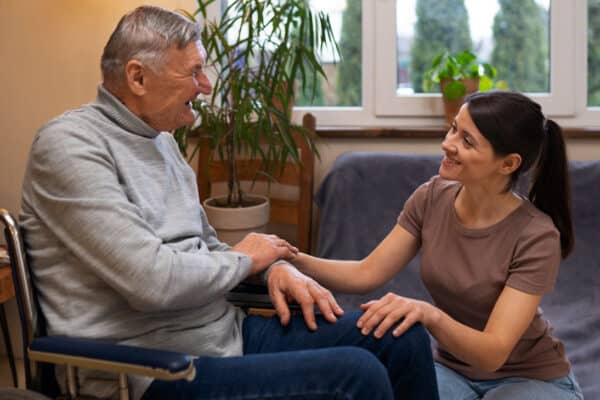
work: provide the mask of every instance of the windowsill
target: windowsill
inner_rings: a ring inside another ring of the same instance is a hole
[[[428,138],[439,139],[443,138],[447,131],[440,127],[411,127],[389,128],[358,128],[336,127],[318,127],[316,131],[318,136],[324,138],[375,138],[379,137],[390,138],[409,138],[426,139]],[[568,139],[600,139],[600,128],[563,128],[564,136]]]

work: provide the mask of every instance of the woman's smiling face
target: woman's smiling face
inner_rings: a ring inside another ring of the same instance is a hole
[[[497,178],[503,161],[503,157],[497,157],[491,144],[477,128],[470,115],[466,104],[464,104],[455,118],[441,146],[445,156],[442,161],[439,170],[440,176],[445,179],[459,181],[465,184],[483,184],[491,178]]]

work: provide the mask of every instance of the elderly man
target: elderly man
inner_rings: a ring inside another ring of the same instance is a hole
[[[124,16],[107,42],[101,62],[103,80],[95,102],[59,116],[40,129],[34,141],[24,183],[22,221],[41,305],[51,334],[75,335],[198,355],[198,374],[193,382],[160,382],[138,377],[131,379],[135,398],[265,398],[342,399],[435,398],[437,394],[428,336],[419,325],[400,338],[363,336],[356,326],[357,313],[343,314],[330,292],[283,260],[293,258],[297,250],[285,241],[272,235],[251,234],[232,248],[218,240],[200,205],[194,174],[179,152],[169,131],[195,121],[190,102],[200,94],[210,94],[211,86],[203,71],[204,53],[197,25],[174,13],[159,8],[143,6]],[[248,316],[227,302],[224,295],[240,282],[256,274],[264,274],[280,319]],[[109,398],[116,388],[111,380],[87,372],[80,377],[82,393]],[[291,316],[284,299],[293,298],[301,304],[304,318]],[[315,303],[323,315],[314,315]]]

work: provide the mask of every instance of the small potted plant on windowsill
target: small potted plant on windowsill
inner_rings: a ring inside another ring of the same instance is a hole
[[[206,49],[209,77],[214,77],[212,94],[192,105],[198,112],[198,120],[194,127],[184,127],[173,133],[185,156],[189,136],[204,138],[200,143],[208,144],[210,154],[227,164],[227,195],[219,199],[202,199],[206,205],[235,209],[251,205],[256,209],[256,199],[243,191],[238,172],[240,158],[260,160],[262,167],[258,173],[264,176],[275,176],[289,160],[301,165],[301,159],[294,137],[299,135],[309,150],[318,156],[313,137],[300,126],[293,123],[292,114],[295,87],[299,85],[308,96],[315,93],[319,76],[326,78],[317,54],[328,47],[339,55],[339,51],[328,16],[324,12],[313,13],[307,0],[229,0],[217,20],[208,19],[207,8],[216,0],[198,0],[198,9],[192,13],[181,11],[191,19],[202,19],[202,41]],[[208,174],[210,170],[207,165],[199,165],[198,174]],[[265,214],[268,221],[268,208]],[[197,146],[190,157],[197,151]]]
[[[496,75],[496,69],[488,63],[479,62],[474,54],[466,50],[456,54],[445,51],[435,57],[432,62],[430,69],[426,71],[424,75],[423,86],[424,91],[431,92],[437,83],[441,92],[444,103],[445,119],[446,126],[449,126],[463,103],[466,95],[479,91],[486,91],[493,88],[506,89],[507,87],[504,81],[494,83],[494,79]]]

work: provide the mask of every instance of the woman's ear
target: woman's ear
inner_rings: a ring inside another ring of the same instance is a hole
[[[520,155],[516,153],[512,153],[502,158],[501,173],[505,175],[510,175],[520,167],[522,162],[522,159]]]
[[[145,80],[145,70],[143,64],[137,60],[133,59],[134,60],[129,60],[125,66],[125,73],[126,83],[130,91],[135,95],[140,96],[146,93]]]

